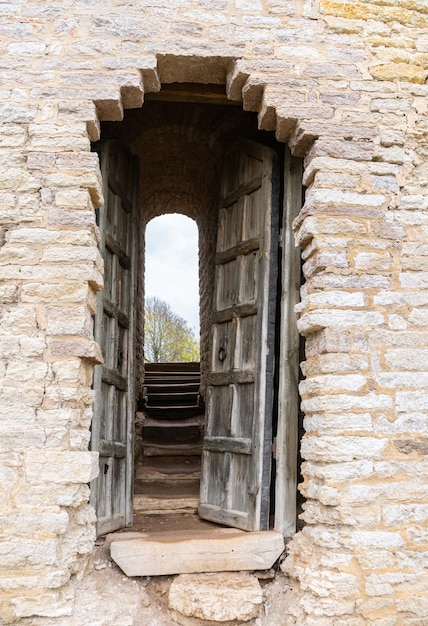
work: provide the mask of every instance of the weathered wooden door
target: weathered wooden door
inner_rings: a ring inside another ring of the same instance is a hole
[[[99,476],[91,485],[91,497],[97,513],[97,534],[103,534],[132,524],[133,485],[133,427],[135,406],[134,379],[134,321],[136,212],[135,207],[137,199],[137,163],[134,157],[116,142],[107,142],[99,148],[103,179],[104,205],[99,212],[100,248],[104,261],[104,287],[97,297],[97,310],[95,322],[95,337],[101,346],[104,363],[95,368],[94,380],[95,398],[91,442],[92,449],[99,452]]]
[[[216,274],[212,320],[212,349],[207,391],[207,419],[202,458],[202,473],[199,514],[206,519],[247,530],[265,530],[269,524],[269,499],[271,464],[274,346],[278,237],[277,233],[279,190],[279,163],[276,155],[270,148],[251,142],[243,142],[229,151],[225,158],[221,192],[216,259]]]

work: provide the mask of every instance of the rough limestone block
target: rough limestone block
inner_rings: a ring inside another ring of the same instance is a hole
[[[29,481],[33,483],[41,483],[45,482],[58,483],[84,483],[89,482],[98,475],[98,453],[89,451],[50,451],[28,450],[25,455],[26,461],[26,476]]]
[[[182,615],[222,623],[229,622],[234,620],[245,622],[257,617],[263,597],[262,590],[256,577],[242,572],[227,573],[210,573],[194,575],[185,574],[177,577],[171,585],[169,592],[169,608]]]
[[[111,557],[128,576],[140,576],[165,575],[187,573],[269,569],[282,553],[284,548],[283,534],[275,531],[249,532],[226,528],[214,528],[202,531],[175,531],[155,533],[126,533],[110,535],[111,545]]]

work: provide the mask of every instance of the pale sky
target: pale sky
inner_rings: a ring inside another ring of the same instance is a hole
[[[182,215],[173,213],[161,216],[150,221],[146,229],[145,298],[156,296],[165,301],[171,306],[172,310],[186,320],[191,328],[195,330],[195,336],[199,337],[199,297],[198,274],[198,229],[195,221]]]

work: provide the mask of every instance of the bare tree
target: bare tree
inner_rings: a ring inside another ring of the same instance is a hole
[[[173,311],[168,303],[156,297],[147,298],[145,309],[144,350],[146,362],[180,362],[199,361],[199,344],[187,322]]]

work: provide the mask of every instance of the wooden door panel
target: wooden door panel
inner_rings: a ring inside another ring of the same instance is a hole
[[[235,365],[238,370],[253,370],[255,365],[254,360],[254,348],[257,338],[257,326],[255,316],[248,316],[240,318],[237,324],[236,335],[236,342],[237,348],[235,354]]]
[[[104,286],[103,291],[106,298],[112,301],[112,292],[111,294],[112,286],[113,264],[114,258],[109,249],[105,249],[104,254]]]
[[[235,338],[234,339],[236,325],[232,320],[228,320],[222,323],[214,324],[212,328],[213,342],[213,346],[216,346],[217,350],[213,351],[211,361],[211,372],[227,372],[234,367],[233,363]]]
[[[128,365],[129,357],[129,333],[128,328],[123,327],[119,326],[118,348],[117,351],[117,369],[120,374],[124,377],[128,376],[129,369]]]
[[[243,454],[242,455],[230,454],[230,466],[229,485],[230,501],[229,505],[232,510],[241,511],[246,511],[248,508],[248,501],[254,494],[249,493],[248,486],[252,468],[251,456]]]
[[[100,211],[100,248],[105,264],[104,289],[98,294],[95,335],[101,346],[104,363],[96,368],[94,379],[95,398],[91,443],[91,447],[99,452],[100,469],[99,476],[91,487],[91,497],[97,512],[97,530],[99,534],[115,530],[132,522],[133,462],[133,428],[135,403],[133,374],[134,336],[135,257],[135,215],[137,175],[137,164],[133,156],[116,142],[107,142],[100,150],[104,189],[105,206]]]
[[[218,252],[226,250],[234,245],[242,238],[242,234],[240,230],[242,227],[242,217],[244,213],[244,207],[245,203],[244,199],[240,198],[231,208],[223,209],[219,213],[219,224],[217,250]]]
[[[245,213],[243,227],[244,230],[243,235],[243,239],[249,239],[260,236],[260,230],[261,226],[259,218],[259,208],[262,201],[262,192],[260,188],[245,196]]]
[[[232,421],[231,430],[234,437],[251,439],[253,430],[254,410],[254,384],[250,383],[234,385],[233,400]]]
[[[233,399],[233,391],[231,386],[211,386],[208,401],[212,417],[211,424],[208,425],[207,432],[207,436],[215,435],[221,437],[226,437],[231,436],[231,415]]]
[[[117,287],[116,300],[120,310],[129,310],[129,299],[130,291],[129,278],[130,278],[128,269],[119,264],[118,270],[117,281]]]
[[[248,141],[234,148],[225,156],[216,255],[216,278],[212,319],[212,342],[211,371],[207,377],[208,387],[207,422],[202,461],[202,475],[199,514],[204,518],[248,530],[266,529],[268,523],[269,505],[273,358],[276,272],[277,257],[278,165],[276,155],[268,148]]]
[[[215,299],[217,310],[222,310],[234,305],[237,301],[238,295],[238,291],[236,288],[236,277],[238,270],[236,258],[228,262],[227,262],[218,267],[218,270],[216,274],[216,294]]]
[[[259,258],[257,252],[255,251],[247,255],[241,256],[237,267],[239,280],[239,292],[238,301],[240,304],[256,302],[258,294],[257,295],[258,279],[258,272]]]

